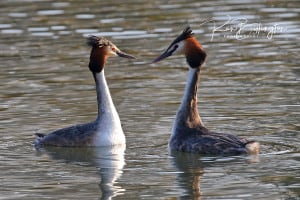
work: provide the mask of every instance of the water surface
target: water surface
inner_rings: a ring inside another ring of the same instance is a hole
[[[300,10],[298,1],[179,1],[129,1],[125,3],[106,1],[0,1],[0,57],[1,61],[0,76],[1,80],[0,95],[0,155],[1,199],[196,199],[300,199],[299,94],[299,68]],[[206,157],[182,153],[168,152],[167,144],[175,114],[180,102],[186,80],[187,67],[183,56],[175,56],[155,65],[150,62],[165,49],[187,24],[191,25],[208,54],[207,62],[203,68],[199,92],[199,111],[206,126],[212,130],[230,133],[257,140],[261,143],[261,154],[256,157],[247,156],[231,157]],[[123,50],[139,58],[135,61],[113,58],[107,63],[105,71],[113,99],[119,113],[127,140],[127,147],[79,149],[49,148],[37,151],[32,146],[34,132],[47,132],[70,125],[94,120],[97,112],[94,81],[87,67],[90,49],[85,44],[85,39],[90,34],[101,35],[109,38]]]

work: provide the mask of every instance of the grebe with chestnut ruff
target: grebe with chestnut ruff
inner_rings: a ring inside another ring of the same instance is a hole
[[[189,68],[188,76],[184,94],[173,125],[172,132],[169,142],[169,147],[171,151],[178,151],[211,155],[228,155],[251,154],[259,154],[259,143],[254,141],[250,141],[243,139],[231,134],[218,133],[208,130],[204,125],[199,115],[197,107],[197,93],[198,83],[200,80],[200,70],[206,58],[206,53],[201,45],[194,36],[190,27],[187,27],[170,45],[163,54],[162,54],[153,61],[153,64],[175,54],[181,54],[185,55]]]
[[[111,97],[104,73],[104,67],[108,58],[112,56],[117,56],[132,59],[136,58],[123,52],[110,41],[102,37],[90,36],[87,41],[87,44],[92,47],[90,57],[89,68],[93,75],[96,85],[98,108],[98,115],[95,121],[84,124],[80,124],[57,130],[46,135],[40,133],[36,133],[36,138],[34,145],[37,147],[45,145],[48,146],[68,146],[72,147],[89,146],[101,146],[126,145],[125,136],[122,129],[120,119]]]

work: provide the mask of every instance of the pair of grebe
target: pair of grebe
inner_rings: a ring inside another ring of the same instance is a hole
[[[194,36],[190,27],[187,27],[171,44],[166,51],[153,61],[153,64],[175,54],[181,54],[185,55],[189,68],[187,83],[181,104],[177,112],[173,127],[169,145],[170,150],[212,155],[228,155],[251,154],[258,154],[259,150],[259,143],[254,141],[249,141],[245,139],[241,139],[236,136],[229,134],[211,132],[204,126],[198,112],[197,105],[197,90],[200,79],[200,70],[206,58],[206,53],[201,45]],[[96,83],[96,87],[98,104],[98,117],[94,122],[73,126],[55,131],[47,135],[38,134],[35,143],[36,146],[44,145],[63,146],[108,146],[112,145],[125,144],[125,137],[121,125],[119,117],[111,98],[104,74],[104,66],[108,57],[113,56],[118,56],[133,59],[134,57],[121,51],[111,42],[103,38],[92,36],[88,38],[88,43],[92,48],[90,59],[89,67],[93,74]]]

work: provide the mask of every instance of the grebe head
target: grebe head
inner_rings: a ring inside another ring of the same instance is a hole
[[[119,48],[110,41],[102,37],[93,36],[89,36],[87,40],[87,44],[92,47],[91,53],[90,56],[90,60],[89,67],[92,72],[101,72],[104,67],[105,64],[107,59],[112,56],[117,56],[126,58],[131,59],[135,59],[135,57],[126,53],[122,52]]]
[[[193,35],[191,28],[188,25],[183,31],[169,46],[163,54],[162,54],[153,61],[153,63],[158,62],[170,56],[177,54],[184,54],[188,63],[191,68],[195,68],[199,67],[204,63],[206,56],[206,54],[203,48],[199,42]]]

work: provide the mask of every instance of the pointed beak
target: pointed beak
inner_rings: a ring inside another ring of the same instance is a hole
[[[132,59],[136,59],[137,58],[133,56],[125,53],[119,50],[119,51],[116,52],[117,55],[124,58]]]
[[[172,55],[172,52],[167,50],[165,52],[159,56],[154,60],[151,62],[154,63],[158,62]]]

